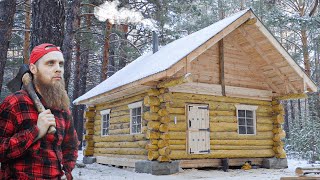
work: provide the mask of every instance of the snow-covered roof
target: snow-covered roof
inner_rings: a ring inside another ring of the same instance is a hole
[[[205,28],[170,43],[160,49],[155,54],[149,53],[141,56],[117,72],[109,78],[102,82],[98,85],[83,95],[74,100],[73,103],[77,104],[79,102],[96,96],[105,93],[114,89],[133,82],[149,76],[166,70],[172,66],[180,60],[196,49],[219,32],[224,29],[233,22],[250,10],[251,9],[246,9],[213,24]]]

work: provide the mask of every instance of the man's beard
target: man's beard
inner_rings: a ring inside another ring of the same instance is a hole
[[[54,84],[52,81],[48,82],[43,81],[41,74],[40,77],[38,77],[34,76],[34,80],[33,81],[35,85],[39,89],[40,93],[46,104],[47,109],[48,108],[52,108],[57,109],[69,110],[70,101],[66,91],[65,88],[65,84],[63,79],[60,80],[62,81],[56,81]]]

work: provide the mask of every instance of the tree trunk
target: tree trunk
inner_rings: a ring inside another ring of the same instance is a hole
[[[289,138],[290,138],[290,134],[289,123],[289,118],[288,105],[288,101],[285,101],[284,105],[285,113],[285,118],[284,129],[286,133],[286,137]]]
[[[14,20],[14,16],[16,9],[16,0],[2,0],[4,1],[0,1],[0,95],[1,93],[2,85],[3,81],[4,71],[7,59],[7,54],[12,33],[12,29]]]
[[[23,47],[24,53],[23,51],[24,60],[23,58],[24,64],[29,64],[29,59],[30,41],[30,36],[31,18],[31,0],[26,0],[25,5],[25,25],[24,48]]]
[[[108,19],[106,22],[105,35],[104,52],[103,60],[101,70],[101,82],[105,80],[106,79],[107,79],[108,66],[109,54],[110,43],[109,42],[110,38],[110,34],[112,30],[112,25],[109,21]]]
[[[71,67],[72,57],[72,53],[74,45],[74,39],[75,31],[79,28],[78,24],[78,20],[80,12],[80,0],[69,0],[68,3],[67,9],[66,24],[66,31],[64,39],[62,48],[64,57],[65,58],[64,75],[65,82],[66,86],[66,90],[68,91],[70,77]]]
[[[304,64],[305,68],[305,72],[310,78],[311,72],[309,57],[308,47],[307,40],[307,33],[305,29],[302,29],[301,32],[302,50],[303,49]]]
[[[57,46],[62,47],[63,43],[64,35],[65,12],[64,7],[65,0],[32,0],[32,24],[31,45],[31,49],[36,46],[43,43],[51,43]]]

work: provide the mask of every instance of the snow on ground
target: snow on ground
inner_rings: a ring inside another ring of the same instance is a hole
[[[263,169],[265,168],[247,170],[237,169],[230,169],[228,173],[218,169],[208,169],[204,170],[192,169],[188,169],[180,170],[180,172],[172,175],[161,176],[157,176],[143,173],[136,173],[133,168],[124,168],[122,169],[105,165],[97,164],[98,163],[90,164],[86,164],[86,167],[82,168],[74,168],[73,175],[75,180],[152,180],[159,180],[163,179],[168,180],[183,180],[196,179],[207,180],[211,179],[218,180],[249,180],[253,179],[262,180],[278,180],[284,176],[295,176],[295,171],[296,167],[311,167],[312,165],[307,163],[307,161],[303,160],[298,160],[288,159],[289,169]],[[79,156],[78,161],[82,162],[83,154],[82,156],[82,151],[79,151]],[[317,167],[320,166],[318,163]]]

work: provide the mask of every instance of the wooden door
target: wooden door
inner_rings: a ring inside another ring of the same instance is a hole
[[[187,110],[187,124],[188,128],[187,133],[188,139],[187,137],[188,150],[187,150],[189,154],[205,154],[210,153],[210,139],[209,118],[209,109],[208,105],[194,104],[190,104],[186,106]]]

